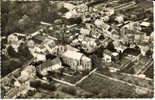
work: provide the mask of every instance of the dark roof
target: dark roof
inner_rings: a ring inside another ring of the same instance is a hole
[[[60,58],[57,57],[53,59],[54,60],[49,59],[45,62],[43,63],[39,66],[39,70],[43,70],[44,69],[52,66],[53,65],[58,64],[56,63],[61,63],[61,62]]]

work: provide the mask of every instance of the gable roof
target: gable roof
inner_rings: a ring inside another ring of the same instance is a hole
[[[79,52],[68,50],[62,54],[62,57],[65,57],[77,60],[80,60],[83,54]]]
[[[51,66],[56,64],[61,63],[61,62],[60,58],[57,57],[53,59],[54,60],[48,59],[47,61],[43,63],[39,66],[39,70],[41,70],[51,67]]]
[[[106,51],[105,49],[103,53],[107,55],[112,56],[112,52],[110,50],[106,49]]]

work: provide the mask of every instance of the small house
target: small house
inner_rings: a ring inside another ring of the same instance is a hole
[[[119,61],[120,58],[119,53],[115,52],[113,52],[112,55],[112,60],[115,62]]]
[[[111,31],[112,37],[114,40],[119,40],[120,38],[120,33],[114,29]]]
[[[85,35],[89,35],[90,34],[90,30],[88,29],[81,28],[80,33],[85,36]]]
[[[103,55],[103,59],[104,61],[109,63],[112,62],[112,52],[106,49],[105,51],[104,49]]]
[[[144,57],[145,56],[147,51],[151,50],[150,49],[150,48],[148,43],[142,43],[138,44],[139,49],[140,47],[141,53]]]

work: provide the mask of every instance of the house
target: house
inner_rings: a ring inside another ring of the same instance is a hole
[[[67,50],[67,51],[62,54],[62,57],[63,63],[68,65],[72,68],[71,69],[78,71],[85,70],[90,70],[92,68],[91,63],[91,59],[82,54],[82,53],[74,51]]]
[[[134,31],[129,31],[127,34],[127,38],[128,40],[126,41],[130,42],[134,42],[134,35],[135,37]]]
[[[85,23],[87,29],[91,29],[90,30],[95,27],[95,25],[90,23]]]
[[[151,41],[151,37],[146,35],[144,32],[138,32],[140,33],[136,33],[134,37],[134,42],[139,43],[144,42],[145,43],[149,43]]]
[[[102,30],[103,32],[104,37],[111,37],[112,33],[110,31]]]
[[[110,27],[111,26],[105,23],[103,23],[102,26],[102,30],[106,30],[107,31]]]
[[[120,47],[115,47],[115,49],[119,52],[123,53],[124,50],[128,48],[127,47],[123,45],[118,46]]]
[[[86,37],[85,38],[81,43],[82,47],[82,48],[85,52],[90,53],[94,52],[98,47],[95,41],[97,40],[92,38]]]
[[[88,29],[81,28],[80,33],[83,35],[89,35],[90,34],[90,30]]]
[[[153,45],[154,42],[154,32],[151,32],[150,36],[150,40]]]
[[[45,47],[46,47],[48,51],[51,55],[58,56],[62,54],[66,51],[67,48],[66,47],[61,45],[56,45],[58,46],[52,47],[52,48],[46,45]]]
[[[76,47],[74,46],[79,46],[80,45],[80,41],[78,39],[74,39],[71,43],[70,45]]]
[[[112,39],[116,40],[120,40],[120,33],[114,29],[111,31]]]
[[[108,48],[107,47],[109,44],[110,43],[113,41],[111,38],[105,38],[104,40],[100,41],[101,46],[103,46],[104,48]]]
[[[91,30],[90,37],[97,39],[101,36],[102,32],[103,31],[97,28],[92,28]]]
[[[29,65],[30,66],[26,66],[21,72],[21,76],[17,79],[21,82],[24,83],[26,81],[31,79],[35,79],[36,75],[36,70],[35,66]]]
[[[53,59],[54,60],[49,59],[45,62],[41,64],[38,68],[39,73],[44,76],[48,75],[48,72],[54,71],[58,71],[63,68],[60,58],[57,57]]]
[[[94,22],[94,23],[97,27],[101,27],[104,23],[102,19],[96,19]]]
[[[69,10],[73,10],[76,6],[70,3],[64,2],[63,4],[64,8],[68,9]]]
[[[124,37],[129,34],[134,33],[132,34],[136,33],[136,32],[141,30],[141,28],[139,22],[130,22],[126,24],[119,30],[121,31],[121,35]]]
[[[52,24],[45,22],[41,21],[40,24],[43,25],[47,26],[51,26]]]
[[[136,43],[140,43],[143,39],[144,37],[143,36],[145,35],[141,34],[141,31],[140,33],[136,33],[134,37],[134,42]]]
[[[18,33],[14,33],[10,35],[9,35],[7,39],[7,43],[17,52],[18,52],[18,47],[23,43],[24,43],[26,38],[25,35]]]
[[[116,52],[121,52],[121,53],[126,49],[128,48],[119,41],[115,41],[113,42],[114,48],[118,51]]]
[[[111,26],[106,23],[104,23],[103,19],[96,19],[94,23],[97,27],[102,28],[102,30],[108,30],[110,27]]]
[[[111,51],[107,49],[103,51],[103,58],[102,58],[104,61],[109,63],[113,61],[115,62],[119,61],[120,58],[118,57],[120,57],[118,52],[111,52]]]
[[[124,16],[122,15],[118,15],[120,16],[116,16],[115,21],[117,21],[119,23],[123,23],[124,21]]]
[[[79,41],[83,41],[85,37],[84,35],[79,35],[78,38]]]
[[[42,33],[40,32],[43,32],[43,29],[40,29],[35,32],[31,34],[30,33],[30,37],[33,37]]]
[[[112,52],[112,58],[113,56],[112,60],[115,62],[119,61],[120,57],[118,52]]]
[[[148,22],[143,22],[139,24],[143,27],[149,27],[150,25],[150,23]]]
[[[115,13],[113,8],[109,7],[107,8],[105,8],[105,14],[106,16],[110,16],[114,14]]]
[[[105,17],[101,17],[101,18],[104,22],[108,22],[110,19],[110,17],[108,16],[103,16]]]
[[[29,40],[27,43],[28,48],[30,52],[37,62],[38,61],[45,61],[46,59],[47,50],[43,44],[34,44],[36,43],[32,40]]]
[[[76,10],[74,9],[71,10],[65,13],[65,15],[63,17],[67,18],[65,19],[75,18],[79,15],[78,14]]]
[[[112,52],[107,49],[105,51],[104,49],[103,55],[103,59],[104,61],[109,63],[112,62]]]
[[[145,56],[147,51],[151,50],[150,49],[150,48],[148,43],[142,43],[138,44],[139,49],[140,47],[141,53],[144,57]]]
[[[40,54],[40,57],[42,53],[43,55],[42,56],[48,53],[49,53],[53,55],[57,55],[58,53],[58,49],[57,51],[58,48],[57,43],[57,39],[48,35],[44,34],[43,36],[36,37],[34,38],[38,38],[39,41],[39,38],[41,42],[39,43],[41,44],[36,44],[35,43],[37,42],[32,43],[34,42],[31,43],[30,41],[30,44],[34,44],[36,45],[33,46],[32,51],[33,50],[36,50],[35,53],[39,52],[37,53]],[[37,45],[39,45],[38,48],[37,50],[37,47]],[[34,48],[36,48],[36,49],[33,49]]]
[[[150,36],[144,35],[143,42],[148,43],[149,43],[150,39]]]

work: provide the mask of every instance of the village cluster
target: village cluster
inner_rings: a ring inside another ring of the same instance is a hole
[[[102,66],[104,71],[104,68],[109,68],[105,64],[116,63],[120,63],[124,52],[128,49],[139,51],[138,55],[127,55],[130,56],[138,56],[136,60],[140,59],[140,57],[144,57],[153,58],[153,29],[149,31],[153,23],[151,23],[149,17],[141,20],[129,20],[128,16],[123,15],[120,11],[121,7],[123,7],[124,11],[130,9],[126,6],[110,7],[104,4],[102,8],[97,6],[95,7],[90,7],[86,4],[82,4],[78,6],[74,6],[66,3],[65,6],[69,11],[62,17],[67,20],[71,20],[81,18],[81,27],[79,24],[65,25],[65,32],[60,34],[71,34],[66,38],[64,37],[62,38],[68,42],[66,43],[59,43],[59,39],[46,32],[53,32],[56,26],[50,23],[46,22],[39,22],[42,27],[35,32],[31,34],[13,33],[7,37],[7,43],[6,48],[2,50],[2,54],[7,55],[7,47],[11,46],[16,52],[20,52],[18,49],[20,45],[27,45],[28,49],[33,57],[28,64],[24,65],[20,70],[20,74],[16,76],[12,77],[14,81],[13,84],[7,84],[6,80],[10,80],[9,76],[4,78],[1,85],[5,87],[5,91],[10,91],[5,94],[6,98],[14,98],[27,96],[28,94],[32,95],[36,88],[32,87],[32,84],[35,83],[34,80],[40,81],[48,86],[50,84],[49,77],[53,75],[53,73],[65,74],[67,75],[69,74],[63,72],[65,69],[73,71],[70,75],[74,75],[75,73],[82,74],[87,72],[86,76],[95,69],[98,68],[94,64],[94,59],[92,59],[91,55],[94,55],[101,59],[101,61],[104,65]],[[129,2],[128,6],[134,6],[137,4],[134,2]],[[109,69],[110,72],[117,72],[115,65],[113,69]],[[77,31],[73,34],[69,33],[75,30]],[[16,90],[17,95],[14,95],[14,90]],[[9,90],[11,85],[14,89]],[[152,9],[147,9],[146,13],[151,10]],[[53,80],[58,81],[57,79],[53,78]],[[60,31],[62,26],[60,25]],[[31,93],[27,92],[31,90]],[[130,15],[134,18],[135,16]],[[61,18],[59,21],[62,22]],[[62,81],[61,78],[59,81]]]

